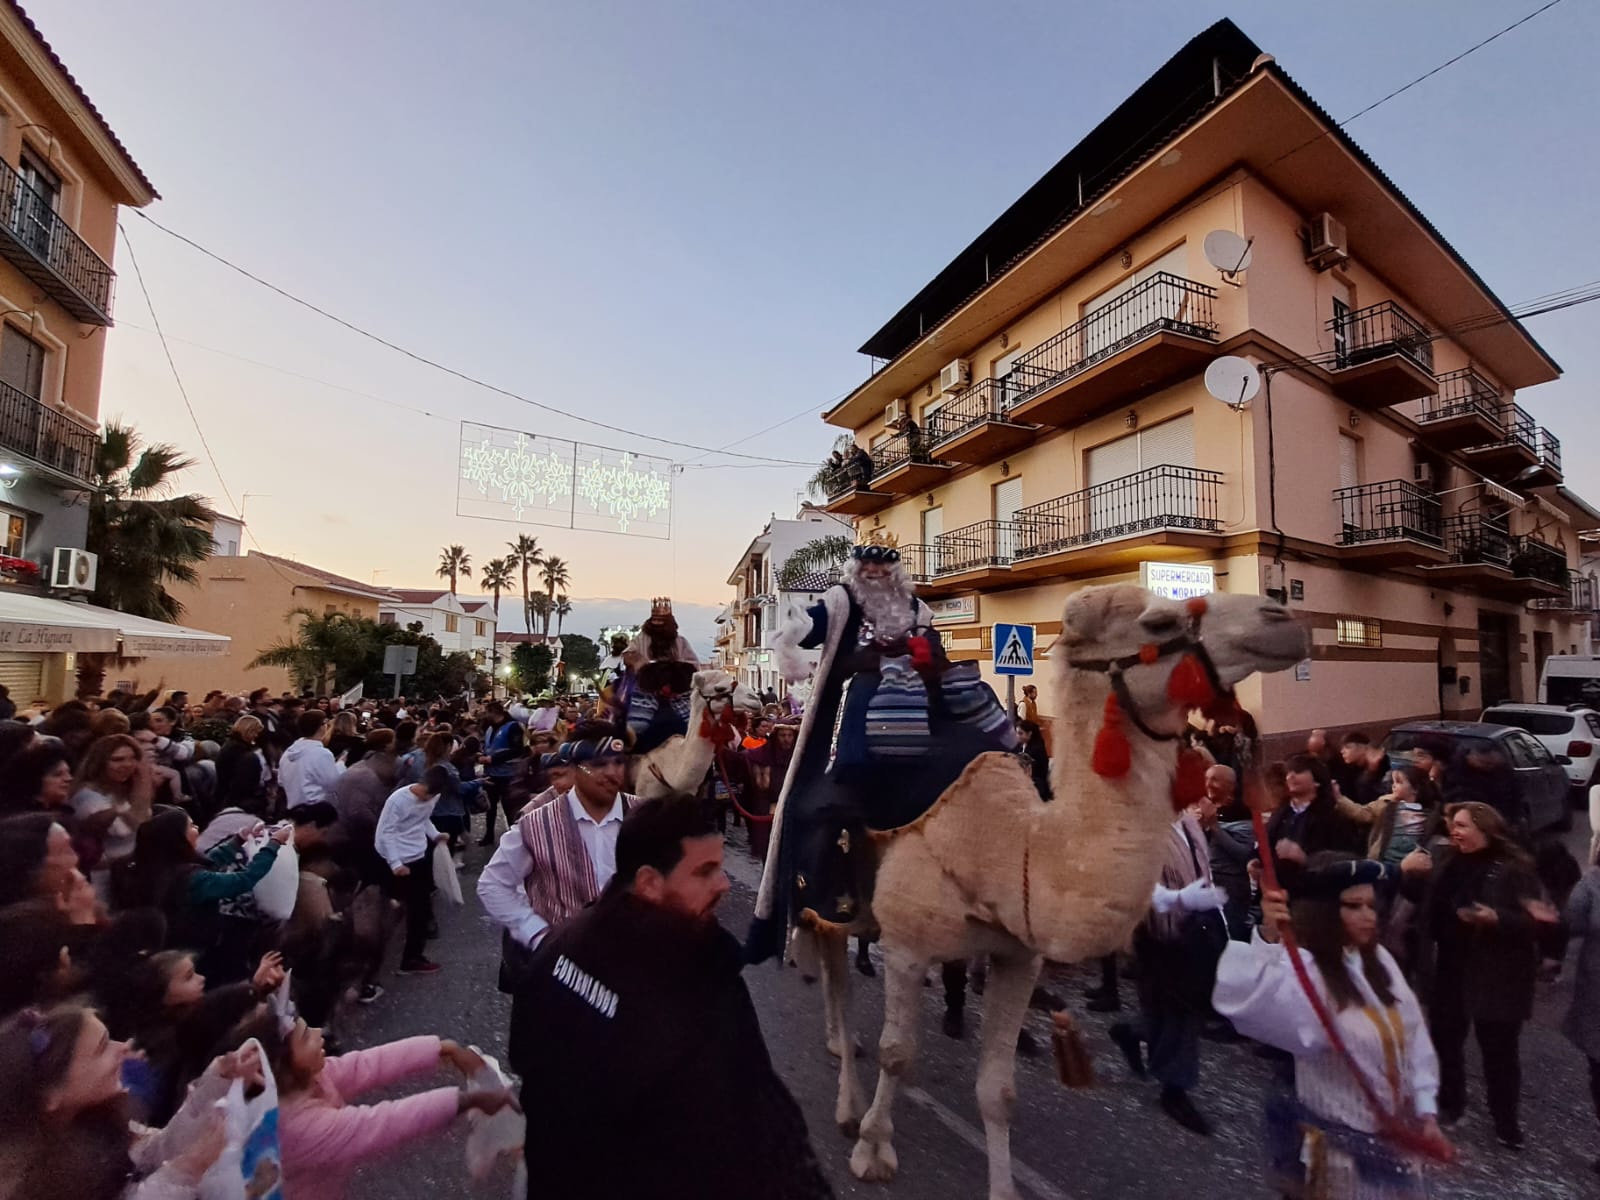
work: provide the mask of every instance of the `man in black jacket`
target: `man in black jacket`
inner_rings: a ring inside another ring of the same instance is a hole
[[[567,1200],[608,1200],[628,1196],[718,1200],[818,1200],[833,1196],[811,1149],[802,1113],[771,1065],[752,1002],[742,980],[740,945],[717,922],[713,911],[729,886],[722,867],[722,840],[690,799],[642,802],[631,810],[617,839],[615,879],[595,905],[545,938],[535,953],[530,978],[519,991],[512,1067],[523,1077],[529,1197],[560,1196]]]

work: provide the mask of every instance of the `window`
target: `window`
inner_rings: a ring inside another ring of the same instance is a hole
[[[1193,413],[1187,413],[1090,449],[1085,456],[1085,486],[1096,488],[1161,465],[1191,468],[1195,466]],[[1132,527],[1155,516],[1198,515],[1195,493],[1190,487],[1170,484],[1154,488],[1126,487],[1105,487],[1091,495],[1088,514],[1092,530],[1105,530],[1122,526]]]
[[[0,529],[3,529],[3,542],[0,542],[0,553],[12,557],[23,557],[26,539],[26,518],[20,514],[0,509]]]
[[[1520,768],[1532,768],[1550,765],[1554,761],[1548,750],[1538,741],[1527,733],[1519,731],[1506,736],[1502,741],[1509,753],[1513,766]]]
[[[994,519],[997,523],[995,539],[995,554],[1001,559],[1008,561],[1015,559],[1018,547],[1014,522],[1017,512],[1023,505],[1022,478],[1012,477],[994,485],[992,499]]]
[[[1374,618],[1341,616],[1336,618],[1336,639],[1337,645],[1379,649],[1383,647],[1381,622]]]
[[[25,149],[19,161],[17,207],[23,238],[32,250],[41,257],[48,258],[61,188],[60,176]]]
[[[992,369],[992,377],[997,383],[995,402],[1002,413],[1011,406],[1026,386],[1024,380],[1011,378],[1017,361],[1024,352],[1021,348],[1016,348],[994,362]]]
[[[336,614],[339,610],[337,605],[329,604],[325,605],[324,614],[325,617],[330,617]]]
[[[229,540],[226,544],[226,549],[225,554],[229,557],[234,557],[238,555],[238,544],[237,540]]]
[[[450,633],[459,632],[459,617],[455,614],[447,614],[445,618],[445,632]]]
[[[1485,711],[1484,720],[1489,723],[1516,727],[1536,735],[1564,735],[1572,731],[1575,720],[1573,714],[1494,708]]]
[[[486,623],[481,620],[475,622],[476,626],[475,631],[477,637],[482,637],[486,635]]]
[[[0,381],[35,399],[42,399],[43,371],[46,349],[13,325],[7,324],[0,328]]]
[[[1348,365],[1348,360],[1350,325],[1349,318],[1352,308],[1348,286],[1336,280],[1334,286],[1336,293],[1332,300],[1333,330],[1333,344],[1336,366],[1343,367]]]
[[[1125,306],[1126,311],[1116,311],[1112,306],[1139,286],[1162,272],[1182,278],[1187,268],[1186,246],[1180,245],[1136,271],[1088,301],[1083,307],[1083,317],[1087,319],[1104,312],[1104,319],[1088,321],[1083,330],[1083,358],[1087,360],[1106,351],[1121,340],[1157,320],[1181,322],[1187,318],[1188,295],[1173,287],[1157,286],[1155,295],[1129,304],[1136,304],[1136,308]]]
[[[397,624],[396,614],[389,612],[382,612],[379,616],[379,625],[393,626]]]
[[[1360,454],[1360,441],[1354,436],[1341,432],[1339,438],[1339,455],[1338,464],[1339,470],[1338,487],[1343,488],[1356,487],[1361,483]]]

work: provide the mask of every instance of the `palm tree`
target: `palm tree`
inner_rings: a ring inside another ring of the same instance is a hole
[[[470,556],[462,545],[449,545],[441,549],[441,556],[436,575],[441,578],[448,578],[452,597],[457,590],[458,576],[467,578],[471,577]]]
[[[512,562],[505,558],[496,558],[488,561],[483,567],[479,583],[492,594],[492,606],[495,618],[491,648],[491,694],[497,676],[498,658],[498,628],[500,596],[502,592],[514,588],[516,581]]]
[[[526,631],[532,634],[532,614],[529,605],[530,596],[529,575],[531,569],[543,565],[545,556],[538,546],[536,538],[526,534],[520,534],[514,542],[508,544],[509,553],[506,561],[514,567],[520,568],[521,591],[523,595]]]
[[[534,593],[525,603],[525,611],[530,627],[534,617],[542,618],[544,634],[548,634],[549,615],[551,606],[548,597],[542,593]]]
[[[543,612],[544,623],[543,632],[547,637],[550,618],[556,606],[555,597],[557,590],[568,587],[571,581],[568,567],[564,560],[555,556],[549,556],[545,560],[541,573],[541,578],[547,589],[546,606]]]
[[[806,493],[813,496],[824,496],[835,481],[837,471],[830,459],[825,461],[805,483]],[[844,432],[836,437],[831,450],[847,457],[855,445],[854,435]]]
[[[557,598],[557,602],[553,611],[557,621],[558,637],[560,636],[565,617],[571,614],[573,610],[573,606],[566,595],[562,594]]]
[[[247,667],[274,666],[287,668],[296,687],[309,687],[319,692],[327,692],[341,667],[359,666],[377,646],[377,627],[370,619],[337,611],[323,615],[304,607],[297,607],[286,614],[289,621],[299,617],[299,625],[292,638],[278,642],[259,652]]]
[[[172,495],[173,477],[195,463],[167,442],[145,446],[134,428],[108,421],[97,449],[94,467],[96,488],[89,498],[87,548],[99,557],[94,603],[130,614],[174,622],[184,613],[183,605],[164,588],[167,582],[193,584],[198,578],[196,567],[212,553],[211,529],[217,515],[206,498],[194,494]]]
[[[809,542],[799,547],[788,556],[780,570],[778,582],[780,588],[790,587],[808,573],[819,571],[829,571],[842,567],[849,557],[853,548],[853,539],[846,535],[830,535]]]

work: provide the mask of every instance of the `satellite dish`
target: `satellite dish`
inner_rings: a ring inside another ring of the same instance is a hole
[[[1214,397],[1238,411],[1257,394],[1260,386],[1260,375],[1255,366],[1246,359],[1236,356],[1223,356],[1211,361],[1204,373],[1204,381],[1207,391]]]
[[[1208,262],[1230,280],[1238,273],[1249,268],[1252,256],[1251,243],[1231,230],[1219,229],[1206,234],[1203,244],[1203,251]]]

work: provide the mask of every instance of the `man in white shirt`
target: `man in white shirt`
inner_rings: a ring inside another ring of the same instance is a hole
[[[279,782],[284,791],[286,806],[291,809],[301,805],[326,801],[332,803],[335,798],[335,786],[343,769],[320,737],[326,718],[319,710],[309,709],[298,718],[297,729],[300,738],[285,750],[279,761]]]
[[[449,771],[441,764],[428,768],[421,781],[395,790],[386,800],[374,834],[374,848],[390,870],[389,896],[405,904],[407,912],[406,936],[399,969],[401,974],[430,974],[439,971],[439,965],[426,958],[424,952],[432,917],[433,870],[430,853],[434,843],[445,838],[430,819],[440,795],[454,785]]]
[[[593,727],[576,732],[592,735],[563,745],[556,756],[572,769],[572,786],[549,803],[524,813],[515,826],[504,834],[478,881],[477,893],[487,913],[503,930],[500,989],[513,995],[513,1029],[517,1028],[515,995],[529,968],[531,952],[549,928],[571,918],[596,899],[615,874],[615,845],[625,814],[638,799],[622,792],[625,775],[624,746],[609,727]]]

